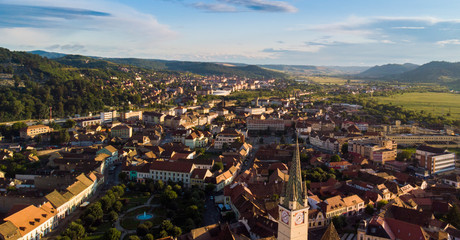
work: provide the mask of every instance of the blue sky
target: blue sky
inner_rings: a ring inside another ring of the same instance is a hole
[[[380,64],[409,62],[420,64],[435,60],[460,61],[460,0],[387,0],[383,1],[357,0],[324,0],[320,1],[302,0],[116,0],[109,1],[95,0],[0,0],[0,46],[15,50],[40,50],[105,57],[132,57],[177,60],[235,62],[258,64],[336,65],[345,66],[368,66]]]

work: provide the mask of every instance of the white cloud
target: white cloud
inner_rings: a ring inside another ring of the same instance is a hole
[[[446,45],[460,45],[460,39],[448,39],[450,40],[437,41],[436,44],[443,47]]]
[[[43,7],[51,9],[53,15],[35,13],[37,24],[23,27],[0,27],[0,44],[6,46],[17,46],[12,48],[24,47],[28,50],[43,49],[52,45],[59,46],[59,50],[68,53],[80,53],[87,51],[93,54],[113,54],[115,48],[129,49],[128,53],[130,56],[147,52],[155,52],[155,48],[161,48],[160,44],[176,39],[179,35],[168,26],[159,22],[154,16],[140,12],[128,6],[122,4],[97,0],[93,1],[87,0],[74,1],[66,0],[57,1],[45,0],[36,1],[22,0],[3,2],[23,6],[29,6],[32,11],[38,11]],[[95,14],[88,16],[82,14],[75,17],[67,17],[69,10],[86,13],[99,12],[104,13],[99,15]],[[12,16],[13,20],[22,20],[20,16]],[[55,22],[59,24],[48,24]]]
[[[215,3],[211,4],[201,2],[197,2],[197,3],[190,4],[190,6],[207,11],[212,12],[235,12],[238,10],[234,7],[226,4]]]
[[[396,43],[390,40],[386,40],[388,39],[384,40],[381,40],[381,43],[390,44],[394,44]]]
[[[392,27],[392,29],[407,29],[418,30],[425,29],[425,27],[414,27],[406,26],[402,26],[400,27]]]
[[[229,4],[240,6],[242,6],[246,8],[254,11],[275,12],[286,12],[293,13],[298,11],[298,9],[287,2],[281,1],[259,0],[218,0]]]

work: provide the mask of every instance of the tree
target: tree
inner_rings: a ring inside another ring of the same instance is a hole
[[[129,236],[128,240],[140,240],[140,238],[136,235],[133,235]]]
[[[165,238],[169,236],[168,232],[164,230],[161,230],[159,234],[160,239],[161,238]]]
[[[182,233],[182,231],[180,227],[176,226],[174,226],[172,230],[172,235],[175,237],[177,237],[181,235]]]
[[[410,159],[411,159],[412,155],[412,152],[408,150],[403,150],[397,153],[397,155],[396,160],[401,161],[406,161]]]
[[[163,220],[163,222],[161,224],[161,229],[162,229],[169,232],[170,231],[172,231],[174,226],[171,222],[172,221],[167,220]]]
[[[368,204],[365,209],[364,211],[369,215],[373,215],[374,213],[374,207],[370,204]]]
[[[337,155],[333,155],[331,158],[331,162],[340,162],[341,160],[340,156],[336,154]]]
[[[340,216],[334,216],[332,220],[333,223],[335,227],[339,230],[346,226],[347,222],[346,224],[346,217],[342,215]]]
[[[91,205],[90,205],[86,211],[86,214],[90,214],[94,216],[96,220],[102,220],[104,213],[102,209],[102,206],[100,202],[96,202]]]
[[[160,197],[161,203],[162,205],[170,208],[174,208],[174,207],[176,203],[174,200],[177,199],[178,196],[176,192],[172,190],[167,188],[161,195],[161,199]]]
[[[377,202],[377,208],[380,209],[387,204],[388,204],[388,201],[384,200],[381,200]]]
[[[454,204],[452,208],[449,211],[446,217],[448,222],[454,226],[454,227],[459,228],[460,228],[460,210],[458,206],[459,205]]]
[[[146,234],[144,237],[144,240],[154,240],[154,236],[153,235],[149,233],[150,234]]]
[[[146,235],[149,231],[149,229],[146,225],[142,224],[139,224],[136,230],[137,235],[142,237]]]
[[[119,240],[121,236],[121,232],[119,231],[115,228],[111,228],[107,231],[106,231],[103,237],[104,240]]]
[[[161,180],[159,180],[155,182],[155,189],[159,190],[163,190],[164,186],[164,182]]]
[[[117,212],[116,212],[112,210],[108,215],[109,215],[109,220],[112,222],[116,222],[118,220],[118,216]]]
[[[224,168],[223,163],[221,162],[215,162],[213,167],[212,167],[211,171],[214,172],[221,170],[225,169]]]
[[[76,122],[74,120],[70,119],[69,119],[64,123],[64,127],[67,128],[72,128],[76,126]]]
[[[344,143],[341,148],[341,153],[344,154],[348,154],[348,143]]]
[[[208,183],[205,187],[205,191],[209,193],[213,192],[214,191],[216,186],[214,185],[216,184]]]
[[[85,234],[85,229],[82,225],[75,222],[71,222],[68,227],[62,234],[63,236],[67,236],[73,240],[75,240],[83,238]]]
[[[116,201],[114,205],[113,206],[114,211],[116,212],[120,212],[123,206],[123,205],[120,201]]]

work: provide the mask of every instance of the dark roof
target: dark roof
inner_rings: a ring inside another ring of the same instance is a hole
[[[430,212],[424,211],[420,211],[413,209],[405,208],[396,206],[392,206],[388,212],[388,217],[390,217],[413,224],[424,227],[427,227],[429,223],[432,218],[432,214]]]
[[[441,154],[445,152],[446,150],[442,148],[438,148],[425,145],[422,145],[418,147],[417,150],[419,150],[432,153],[436,153]]]
[[[158,161],[150,163],[150,169],[155,170],[165,171],[176,172],[180,172],[189,173],[192,171],[193,167],[193,163],[186,162],[180,161],[182,162],[171,162],[161,161]]]

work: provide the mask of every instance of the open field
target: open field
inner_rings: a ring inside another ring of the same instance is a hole
[[[379,102],[386,103],[390,103],[394,105],[400,105],[406,108],[419,111],[423,110],[428,113],[432,113],[434,115],[441,115],[446,116],[446,114],[450,112],[451,116],[447,118],[454,119],[460,119],[460,94],[446,93],[441,93],[427,92],[425,93],[407,93],[395,95],[388,97],[375,97]]]
[[[342,85],[347,84],[348,79],[335,77],[319,76],[310,76],[305,79],[321,84],[335,84]],[[350,79],[350,84],[362,83],[361,82],[363,81],[359,80]]]

